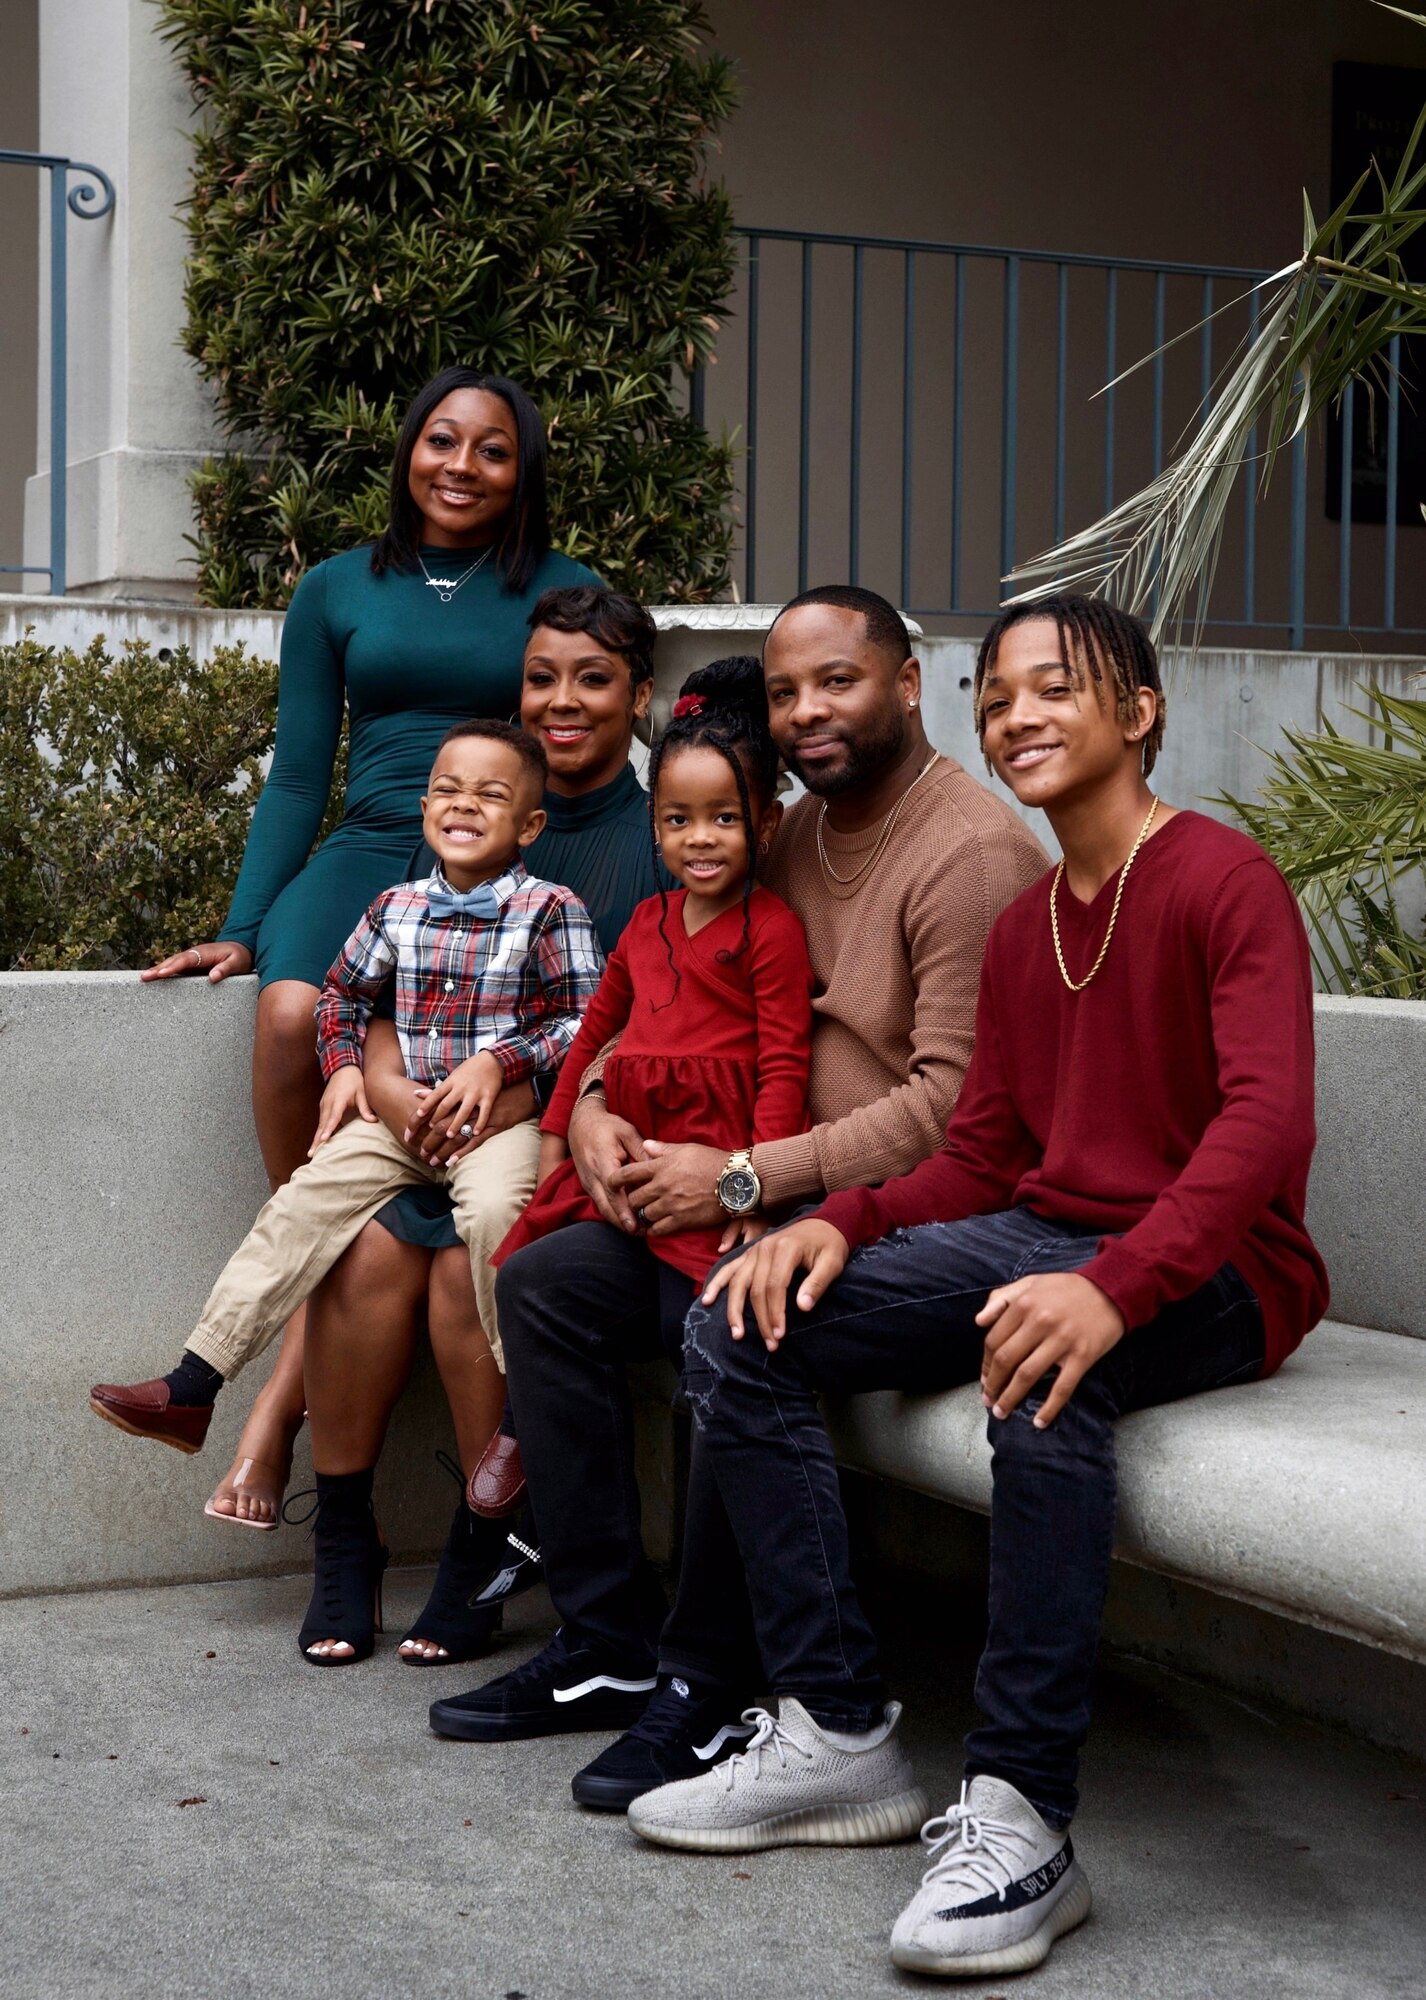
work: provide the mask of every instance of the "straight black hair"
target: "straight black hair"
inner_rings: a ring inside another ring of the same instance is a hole
[[[657,792],[660,773],[668,755],[689,747],[710,747],[726,758],[736,782],[745,836],[747,859],[742,895],[743,925],[738,948],[716,954],[724,964],[742,955],[750,945],[750,898],[755,884],[757,849],[753,799],[762,812],[775,800],[779,761],[768,723],[766,687],[761,662],[753,656],[730,656],[699,668],[684,681],[670,722],[654,746],[648,772],[650,835],[661,906],[659,928],[674,976],[674,991],[668,1004],[678,996],[679,979],[671,941],[667,933],[668,899],[660,871],[657,835]]]
[[[460,390],[478,390],[503,400],[515,420],[517,444],[517,480],[511,509],[495,546],[495,560],[506,590],[517,594],[527,588],[551,541],[547,492],[547,444],[544,424],[532,399],[515,382],[460,365],[443,369],[419,390],[404,418],[392,462],[388,522],[372,548],[371,568],[378,576],[388,569],[418,571],[423,516],[408,488],[413,450],[436,407],[449,395]]]
[[[1008,606],[995,620],[980,645],[973,681],[973,706],[978,736],[984,737],[982,694],[985,677],[993,667],[1003,635],[1015,625],[1041,618],[1056,625],[1061,659],[1072,681],[1081,687],[1093,681],[1098,695],[1107,676],[1113,689],[1116,715],[1124,723],[1136,720],[1138,691],[1144,687],[1156,695],[1155,719],[1142,740],[1142,769],[1145,777],[1152,771],[1163,739],[1166,707],[1157,654],[1146,627],[1138,618],[1103,599],[1066,593]]]

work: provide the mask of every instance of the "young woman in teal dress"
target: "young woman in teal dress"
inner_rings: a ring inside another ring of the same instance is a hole
[[[312,1020],[322,978],[363,911],[380,890],[410,875],[420,840],[419,801],[437,744],[452,723],[475,716],[508,717],[519,702],[528,616],[539,595],[553,587],[599,583],[593,572],[550,548],[543,425],[530,398],[512,381],[451,367],[423,386],[406,415],[393,460],[389,524],[377,541],[318,564],[298,584],[283,627],[275,757],[258,804],[229,913],[218,939],[178,952],[143,975],[147,980],[204,974],[213,982],[256,969],[260,982],[253,1055],[253,1110],[269,1184],[281,1185],[307,1155],[321,1090]],[[248,1527],[272,1528],[304,1407],[301,1318],[298,1314],[239,1441],[237,1459],[205,1511]],[[311,851],[327,805],[344,711],[348,722],[348,771],[343,819],[327,840]],[[526,1090],[522,1104],[503,1107],[505,1122],[532,1109]]]

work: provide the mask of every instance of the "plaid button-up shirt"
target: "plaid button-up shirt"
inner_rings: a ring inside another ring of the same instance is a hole
[[[342,1066],[361,1063],[366,1028],[377,999],[395,974],[395,1023],[408,1077],[427,1086],[443,1080],[459,1063],[484,1050],[496,1056],[508,1085],[560,1067],[602,974],[604,959],[591,919],[579,898],[562,886],[530,877],[518,862],[490,884],[501,907],[494,920],[463,914],[432,916],[424,878],[383,891],[365,914],[326,977],[317,1007],[318,1049],[323,1075],[328,1079]]]

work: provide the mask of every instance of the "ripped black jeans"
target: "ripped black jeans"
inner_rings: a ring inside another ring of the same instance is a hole
[[[822,1392],[928,1391],[979,1380],[984,1333],[973,1322],[993,1287],[1033,1273],[1074,1271],[1094,1257],[1101,1235],[1020,1210],[904,1230],[856,1252],[840,1279],[808,1315],[791,1308],[789,1334],[770,1356],[748,1317],[745,1339],[732,1341],[722,1299],[712,1308],[692,1305],[685,1329],[685,1391],[741,1552],[767,1681],[829,1726],[863,1730],[878,1720],[887,1697],[872,1632],[853,1588],[836,1466],[817,1398]],[[1053,1823],[1066,1824],[1075,1810],[1078,1755],[1089,1727],[1089,1689],[1109,1571],[1116,1502],[1114,1420],[1131,1411],[1257,1377],[1265,1355],[1261,1314],[1253,1292],[1229,1265],[1199,1290],[1126,1336],[1089,1372],[1055,1422],[1042,1432],[1032,1426],[1050,1377],[1004,1421],[987,1418],[993,1456],[989,1630],[975,1685],[983,1723],[966,1739],[967,1774],[989,1773],[1013,1783]]]

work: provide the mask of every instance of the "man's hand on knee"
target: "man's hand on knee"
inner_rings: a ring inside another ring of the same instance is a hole
[[[773,1353],[787,1333],[787,1296],[799,1269],[807,1273],[797,1290],[796,1305],[808,1313],[845,1268],[852,1252],[845,1238],[830,1224],[810,1216],[771,1233],[714,1272],[702,1295],[703,1305],[710,1305],[726,1291],[726,1310],[732,1338],[742,1340],[749,1303],[766,1348]]]
[[[1075,1272],[1034,1274],[993,1290],[975,1322],[988,1329],[982,1361],[982,1401],[998,1419],[1008,1416],[1042,1378],[1053,1371],[1057,1376],[1033,1424],[1042,1429],[1052,1423],[1090,1369],[1121,1339],[1125,1331],[1124,1320],[1110,1299],[1090,1280]]]
[[[571,1117],[568,1135],[570,1153],[582,1186],[605,1222],[626,1233],[636,1233],[639,1226],[627,1196],[612,1183],[619,1169],[642,1155],[642,1137],[629,1122],[610,1113],[601,1092],[590,1091],[578,1100]]]

